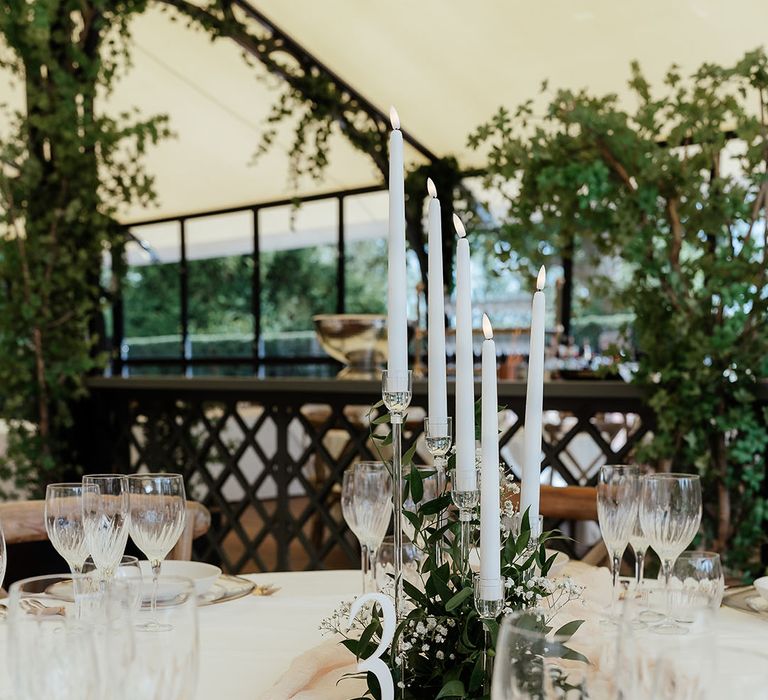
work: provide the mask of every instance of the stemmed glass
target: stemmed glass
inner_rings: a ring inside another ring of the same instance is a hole
[[[83,494],[87,492],[95,499],[98,495],[98,487],[92,484],[86,485],[75,483],[50,484],[46,487],[45,510],[45,525],[49,540],[58,553],[65,559],[72,573],[81,573],[85,560],[89,555],[84,526]]]
[[[376,584],[375,567],[377,551],[383,540],[391,518],[393,483],[386,465],[381,462],[360,462],[344,474],[341,500],[342,512],[348,525],[360,542],[362,551],[363,592],[373,592],[377,590]]]
[[[177,542],[184,530],[186,517],[186,499],[184,483],[181,474],[134,474],[128,477],[130,497],[131,529],[131,537],[150,562],[153,575],[153,584],[151,602],[151,621],[145,624],[146,629],[159,630],[168,628],[157,621],[157,602],[158,580],[162,562]]]
[[[82,493],[83,513],[83,521],[87,548],[103,580],[111,580],[124,553],[129,531],[129,498],[127,477],[119,475],[87,475],[83,477],[83,486],[96,488],[84,489]]]
[[[632,533],[630,535],[629,543],[635,555],[635,580],[636,588],[639,590],[642,585],[644,577],[644,572],[645,556],[649,545],[648,540],[643,531],[639,515],[639,507],[638,510],[638,515],[635,522]]]
[[[667,596],[667,612],[669,612],[669,586],[673,565],[678,557],[692,541],[700,525],[702,508],[702,503],[700,479],[697,475],[677,474],[655,474],[642,478],[640,506],[640,518],[643,530],[649,542],[661,560],[661,571]],[[662,632],[674,632],[679,628],[668,614],[666,620],[653,629]]]
[[[597,488],[597,499],[598,517],[601,533],[611,558],[612,579],[613,587],[611,611],[614,612],[618,591],[618,580],[622,555],[628,544],[637,519],[639,484],[639,467],[632,465],[604,465],[600,470]]]

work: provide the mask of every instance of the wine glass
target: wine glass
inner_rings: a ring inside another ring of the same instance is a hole
[[[95,484],[59,483],[46,486],[45,509],[45,525],[49,540],[58,553],[65,559],[72,573],[80,573],[89,553],[84,526],[83,494],[87,492],[95,499],[98,495],[98,488]]]
[[[377,551],[386,533],[392,513],[392,479],[384,463],[380,462],[360,462],[345,473],[343,478],[341,504],[344,517],[348,525],[361,543],[362,552],[363,592],[373,592],[377,590],[376,584],[375,567]]]
[[[604,465],[600,470],[597,488],[597,503],[600,531],[611,559],[612,581],[613,586],[611,611],[614,612],[618,591],[618,580],[622,555],[629,541],[637,518],[639,483],[639,467],[632,465]]]
[[[134,542],[149,560],[153,575],[153,583],[151,600],[152,620],[146,625],[153,630],[166,629],[156,620],[158,581],[162,562],[177,542],[184,530],[186,518],[186,499],[184,483],[181,474],[133,474],[128,478],[130,497],[131,535]]]
[[[702,501],[700,479],[695,475],[669,473],[644,476],[641,485],[640,517],[643,530],[649,542],[661,560],[661,573],[664,580],[664,588],[667,593],[667,610],[669,613],[669,591],[673,565],[678,557],[692,541],[700,525],[702,508]],[[678,627],[668,614],[667,619],[653,629],[662,632],[674,632]]]
[[[128,486],[127,478],[121,475],[107,474],[95,474],[83,476],[83,486],[96,486],[96,491],[89,489],[83,491],[83,519],[87,548],[103,580],[112,578],[124,552],[128,537],[130,520]]]

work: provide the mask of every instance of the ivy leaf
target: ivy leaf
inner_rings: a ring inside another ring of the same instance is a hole
[[[420,514],[425,516],[438,514],[446,508],[451,502],[451,497],[449,493],[438,498],[428,501],[420,506],[418,510]]]
[[[422,476],[419,469],[414,466],[409,470],[408,481],[410,485],[410,490],[414,503],[418,503],[423,499],[424,491]],[[415,442],[413,448],[415,451]]]
[[[569,637],[573,635],[581,626],[584,622],[584,620],[575,620],[565,624],[561,627],[555,632],[555,636],[565,636]]]
[[[403,578],[402,580],[404,592],[415,602],[419,604],[423,607],[427,607],[429,605],[429,601],[424,593],[417,588],[411,583],[407,579]]]
[[[473,589],[468,587],[463,589],[450,598],[445,605],[446,612],[450,612],[459,607],[468,598],[473,595]]]
[[[402,456],[402,463],[404,466],[412,463],[413,457],[416,451],[417,447],[417,442],[415,441]]]
[[[446,697],[458,697],[462,698],[466,697],[464,685],[460,680],[452,680],[443,685],[443,686],[437,695],[435,700]]]
[[[478,655],[478,657],[472,671],[469,682],[469,688],[470,692],[480,689],[485,679],[485,674],[483,664],[483,659],[482,655]]]
[[[372,424],[377,425],[388,423],[390,418],[388,413],[385,413],[372,421]]]

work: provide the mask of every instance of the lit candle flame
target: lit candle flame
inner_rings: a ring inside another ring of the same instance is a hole
[[[493,339],[493,330],[488,314],[484,313],[482,318],[482,322],[483,332],[486,340],[490,340]]]
[[[390,115],[391,125],[393,130],[400,130],[400,122],[399,115],[393,105],[390,109]]]
[[[537,284],[536,282],[537,290],[542,291],[546,283],[546,272],[545,267],[546,266],[542,265],[539,271],[537,278]]]
[[[464,238],[466,235],[466,231],[464,226],[461,220],[455,212],[453,215],[453,221],[455,229],[457,234],[460,238]]]
[[[436,187],[432,179],[428,177],[427,182],[427,189],[430,197],[435,198],[437,197],[437,192]]]

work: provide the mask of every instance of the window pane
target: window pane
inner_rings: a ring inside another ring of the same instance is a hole
[[[385,191],[345,198],[344,203],[346,269],[345,270],[345,308],[348,313],[386,314],[387,260],[388,196]]]
[[[189,300],[188,305],[190,343],[189,352],[191,358],[249,356],[253,353],[252,279],[253,265],[253,232],[252,213],[245,211],[231,214],[191,219],[186,222],[186,246]]]
[[[261,332],[262,352],[268,357],[323,356],[314,334],[312,318],[315,314],[335,313],[337,301],[337,225],[338,204],[335,199],[304,204],[297,211],[288,206],[265,209],[259,212],[260,257],[262,294],[261,303]]]
[[[178,222],[130,228],[133,239],[125,246],[128,266],[123,286],[124,312],[124,339],[122,351],[123,359],[162,357],[179,357],[181,353],[179,260],[180,256],[180,228]]]

